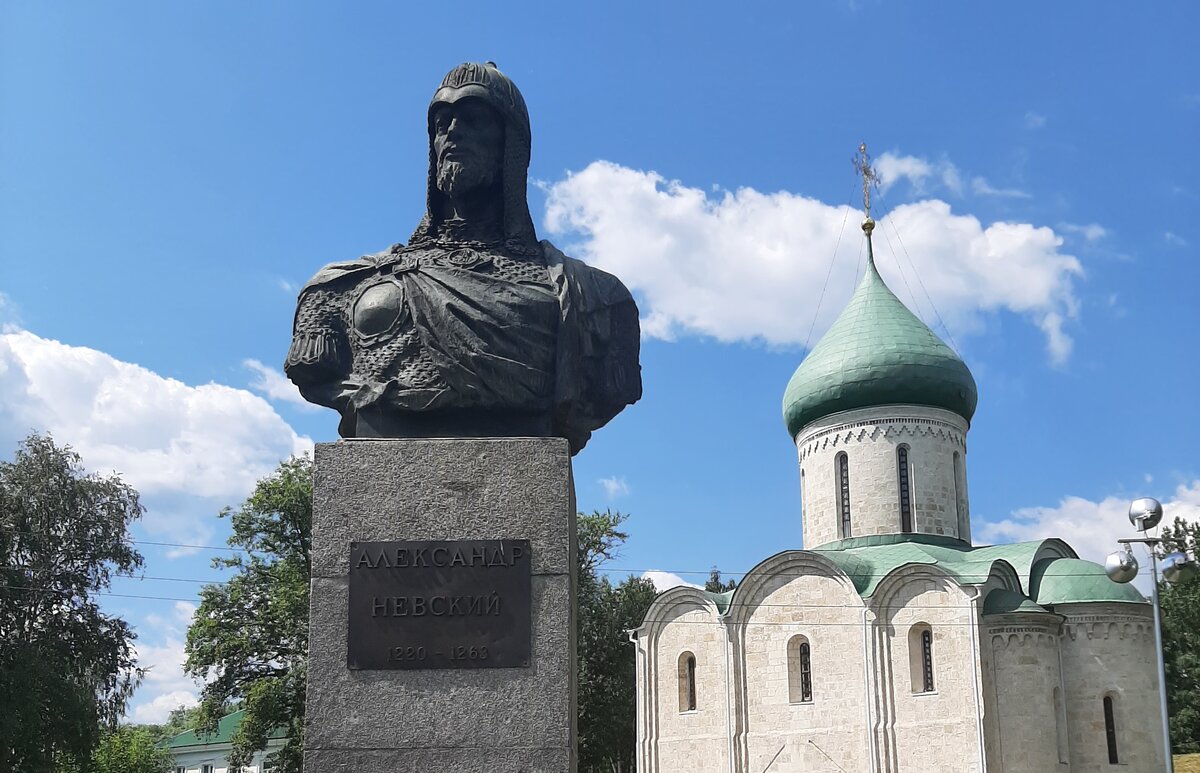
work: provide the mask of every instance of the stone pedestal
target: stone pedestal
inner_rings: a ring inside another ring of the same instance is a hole
[[[510,439],[448,439],[346,440],[316,446],[310,626],[304,762],[306,773],[572,773],[576,770],[575,621],[575,504],[567,440],[514,437]],[[347,667],[348,583],[351,541],[489,540],[529,539],[531,554],[532,659],[528,668],[482,668],[458,670],[351,670]]]

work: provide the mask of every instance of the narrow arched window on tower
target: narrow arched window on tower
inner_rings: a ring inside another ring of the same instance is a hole
[[[803,519],[805,508],[805,503],[804,499],[805,495],[805,474],[803,469],[801,469],[800,476],[800,494],[801,518]]]
[[[900,445],[897,450],[897,465],[901,530],[905,533],[913,532],[912,511],[911,475],[908,454],[910,448],[906,445]]]
[[[953,455],[953,487],[954,503],[959,540],[970,541],[967,506],[964,498],[965,488],[965,479],[963,475],[963,469],[961,455],[957,450]]]
[[[838,507],[840,518],[840,526],[841,538],[848,538],[852,535],[850,501],[850,487],[848,463],[848,457],[846,452],[839,453],[835,460],[838,497]]]
[[[683,652],[679,659],[678,679],[679,683],[679,712],[695,711],[697,707],[696,678],[696,658],[691,652]]]
[[[1115,723],[1114,704],[1111,694],[1103,697],[1103,708],[1107,746],[1108,758],[1110,764],[1118,764],[1119,760],[1118,758],[1117,735]]]

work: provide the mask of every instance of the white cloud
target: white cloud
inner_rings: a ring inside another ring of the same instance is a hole
[[[597,162],[547,187],[546,229],[567,238],[566,251],[621,277],[639,296],[645,336],[669,339],[679,334],[699,334],[725,341],[763,340],[773,344],[805,344],[811,324],[816,326],[810,344],[828,327],[849,298],[862,264],[857,211],[788,192],[764,193],[747,188],[714,196],[680,182],[606,162]],[[971,215],[955,214],[944,201],[927,200],[898,206],[879,222],[874,239],[879,269],[894,291],[929,324],[938,322],[924,294],[928,293],[954,337],[983,330],[986,314],[1005,310],[1026,316],[1044,331],[1052,359],[1064,356],[1071,342],[1063,323],[1076,315],[1078,304],[1071,282],[1083,272],[1077,258],[1061,252],[1062,238],[1050,228],[1002,221],[986,227]],[[822,289],[832,262],[832,272],[822,301]]]
[[[1062,330],[1063,318],[1058,312],[1048,312],[1038,323],[1046,337],[1046,344],[1051,363],[1057,366],[1063,365],[1069,357],[1073,347],[1073,340]]]
[[[182,542],[200,541],[209,536],[218,508],[246,497],[258,479],[271,472],[282,458],[312,451],[311,439],[297,435],[265,400],[244,390],[216,384],[191,386],[90,348],[71,346],[23,331],[0,335],[0,433],[0,446],[7,457],[19,439],[32,431],[50,432],[58,442],[73,446],[89,469],[104,473],[115,471],[142,494],[148,511],[143,523],[148,531]]]
[[[0,291],[0,333],[7,333],[19,331],[20,316],[17,308],[13,301],[4,293]]]
[[[963,190],[960,172],[954,164],[944,158],[934,162],[918,157],[909,155],[900,155],[889,151],[882,154],[872,162],[879,177],[880,187],[883,192],[887,192],[893,185],[901,180],[907,180],[918,194],[925,194],[932,183],[937,183],[956,195],[961,195]]]
[[[295,283],[289,280],[282,278],[277,278],[277,284],[280,289],[287,294],[292,295],[297,294],[299,290],[299,286]]]
[[[900,156],[890,152],[886,152],[873,162],[879,177],[880,185],[885,191],[901,179],[906,179],[914,185],[922,185],[933,173],[933,168],[927,160],[912,156]]]
[[[1046,116],[1030,111],[1024,115],[1024,127],[1031,130],[1043,128],[1046,124]]]
[[[185,690],[161,694],[149,702],[138,705],[132,712],[132,721],[139,724],[165,724],[171,712],[182,707],[190,708],[199,704],[197,696],[193,692]]]
[[[184,672],[184,636],[178,628],[173,627],[163,632],[162,645],[153,646],[140,642],[134,643],[138,666],[146,670],[145,676],[128,708],[128,715],[138,723],[165,723],[168,714],[181,706],[197,706],[200,685]],[[147,622],[154,624],[154,616],[149,616]]]
[[[678,575],[670,572],[655,570],[649,570],[642,573],[642,578],[651,580],[657,591],[661,592],[674,587],[683,586],[687,586],[695,588],[703,588],[703,585],[687,582]]]
[[[193,706],[197,704],[200,684],[184,673],[183,664],[186,658],[184,642],[186,629],[190,622],[197,606],[189,602],[175,602],[172,617],[168,618],[153,614],[147,615],[139,631],[143,639],[147,633],[159,634],[161,643],[156,645],[148,644],[141,640],[135,642],[136,661],[138,666],[146,670],[146,675],[130,703],[128,714],[136,723],[164,723],[171,711],[182,706]]]
[[[1068,233],[1074,234],[1080,236],[1088,242],[1094,242],[1100,240],[1108,235],[1108,229],[1096,223],[1084,224],[1076,224],[1063,222],[1058,224],[1059,230]]]
[[[972,179],[972,191],[977,195],[1007,198],[1029,199],[1032,196],[1028,193],[1017,189],[1007,188],[995,188],[983,177],[977,176]]]
[[[1171,231],[1164,232],[1164,240],[1169,244],[1173,246],[1187,246],[1188,243],[1186,239]]]
[[[1138,536],[1128,519],[1128,510],[1133,497],[1125,495],[1111,495],[1098,502],[1075,496],[1064,497],[1058,505],[1023,508],[1016,511],[1008,518],[998,521],[981,523],[978,534],[984,541],[1001,543],[1058,537],[1067,540],[1082,558],[1102,563],[1108,554],[1118,549],[1117,539]],[[1163,501],[1164,513],[1163,525],[1170,525],[1177,516],[1191,522],[1200,522],[1200,478],[1178,486],[1171,497]],[[1139,587],[1148,592],[1148,573],[1138,579]]]
[[[602,478],[598,481],[604,489],[607,497],[612,499],[629,494],[631,490],[628,484],[623,477],[615,477]]]
[[[964,193],[962,174],[956,165],[944,158],[931,162],[923,158],[909,155],[899,155],[888,151],[873,162],[879,177],[881,191],[885,193],[899,181],[906,180],[911,184],[915,193],[921,196],[929,194],[932,190],[945,189],[957,197]],[[996,188],[983,176],[973,176],[970,181],[971,192],[978,196],[1025,199],[1031,198],[1030,193],[1012,188]]]
[[[242,364],[248,369],[254,373],[254,378],[250,385],[251,389],[265,396],[270,400],[283,402],[306,411],[318,411],[320,407],[304,399],[295,385],[280,371],[270,367],[255,359],[245,359]]]

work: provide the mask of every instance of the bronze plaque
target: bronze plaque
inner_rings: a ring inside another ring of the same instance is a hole
[[[455,669],[529,667],[531,648],[531,560],[529,540],[478,540],[456,541],[352,542],[349,575],[348,669]]]

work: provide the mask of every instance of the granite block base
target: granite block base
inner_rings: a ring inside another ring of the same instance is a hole
[[[310,636],[304,755],[306,773],[572,773],[576,772],[575,625],[575,506],[568,445],[563,439],[509,438],[501,439],[442,439],[346,440],[316,446],[315,461]],[[492,540],[528,539],[531,550],[532,659],[528,668],[392,670],[351,670],[347,664],[349,554],[352,541]]]

